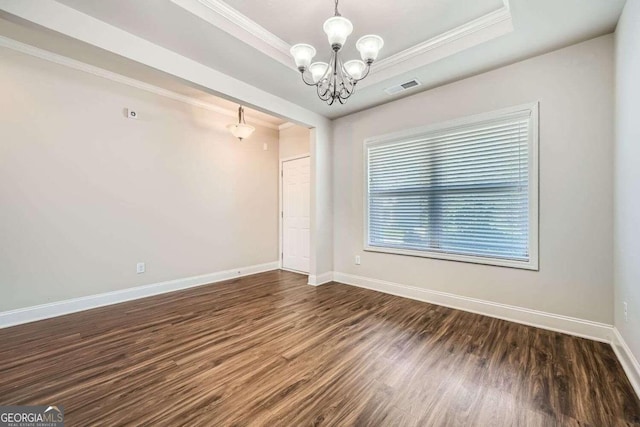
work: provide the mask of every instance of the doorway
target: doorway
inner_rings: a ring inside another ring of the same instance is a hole
[[[308,155],[302,157],[281,159],[281,263],[283,269],[309,274],[310,258],[310,160]]]

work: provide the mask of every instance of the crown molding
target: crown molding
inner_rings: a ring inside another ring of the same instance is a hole
[[[287,122],[278,126],[278,129],[281,131],[292,127],[296,125],[295,124],[291,122]]]
[[[76,70],[84,72],[132,87],[139,89],[177,101],[181,102],[227,116],[237,118],[237,111],[206,102],[174,92],[110,71],[79,61],[32,46],[0,35],[0,47],[6,48],[41,59]],[[249,117],[249,121],[253,124],[272,129],[278,129],[278,125],[258,119]]]
[[[513,31],[512,18],[508,0],[503,0],[503,6],[498,9],[402,51],[380,60],[373,64],[369,77],[358,84],[361,89],[381,81],[410,71],[479,44]],[[289,52],[291,46],[281,39],[221,0],[169,0],[177,5],[253,47],[290,68],[297,71]]]
[[[456,40],[466,37],[491,26],[500,24],[511,19],[511,15],[510,8],[505,5],[499,9],[489,13],[455,28],[388,57],[382,59],[376,62],[372,66],[372,72],[377,72],[423,54],[429,51],[440,48]]]
[[[514,30],[511,11],[506,0],[501,8],[450,30],[398,53],[382,59],[373,64],[369,77],[358,84],[361,89],[430,64],[465,50],[509,33]]]
[[[246,31],[289,56],[290,45],[279,38],[246,16],[242,14],[224,2],[219,0],[199,0],[199,2],[238,26],[242,28]]]
[[[220,0],[170,0],[171,2],[215,26],[267,55],[293,70],[298,71],[289,52],[291,46],[277,36],[224,2]]]

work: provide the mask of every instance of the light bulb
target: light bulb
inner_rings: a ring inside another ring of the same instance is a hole
[[[248,138],[255,131],[255,127],[242,123],[235,124],[231,124],[226,127],[237,139],[242,140]]]
[[[291,55],[292,55],[299,70],[306,70],[310,65],[312,60],[316,53],[315,47],[307,44],[297,44],[292,46],[290,50]]]
[[[345,43],[347,38],[353,31],[353,25],[348,19],[341,16],[335,16],[326,20],[323,26],[324,31],[327,35],[329,43],[334,50],[340,50]]]
[[[321,79],[325,74],[327,70],[328,66],[328,64],[323,62],[316,62],[312,64],[311,64],[309,68],[310,73],[311,72],[314,83],[316,83],[321,80]]]
[[[383,47],[384,43],[382,38],[376,35],[365,35],[359,39],[356,43],[356,47],[360,53],[361,57],[364,62],[369,63],[373,62],[377,57],[380,50]]]
[[[361,79],[366,68],[366,64],[359,60],[351,60],[344,63],[344,68],[349,75],[353,78],[357,80]]]

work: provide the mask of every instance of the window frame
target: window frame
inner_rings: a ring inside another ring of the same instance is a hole
[[[363,141],[363,178],[364,224],[363,247],[364,251],[462,262],[539,271],[539,102],[534,102],[452,120],[368,138]],[[376,246],[369,245],[369,148],[403,142],[413,139],[419,139],[435,132],[465,127],[487,121],[506,118],[510,115],[516,115],[526,110],[530,111],[529,136],[529,156],[528,161],[529,181],[528,190],[529,212],[529,261],[522,261],[475,255],[467,255]]]

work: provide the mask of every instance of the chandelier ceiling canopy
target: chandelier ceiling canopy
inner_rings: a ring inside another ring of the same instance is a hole
[[[323,26],[324,31],[327,35],[329,44],[331,48],[331,55],[329,63],[321,62],[311,62],[316,53],[316,49],[312,45],[300,43],[292,46],[290,52],[293,58],[305,84],[316,87],[319,98],[331,105],[337,101],[342,105],[354,93],[357,82],[365,78],[369,73],[371,65],[377,58],[379,52],[384,44],[383,39],[376,35],[365,35],[356,41],[356,47],[360,54],[362,60],[355,59],[343,62],[340,52],[348,37],[353,32],[353,24],[346,18],[341,16],[338,10],[338,0],[335,0],[334,16],[326,20]]]

